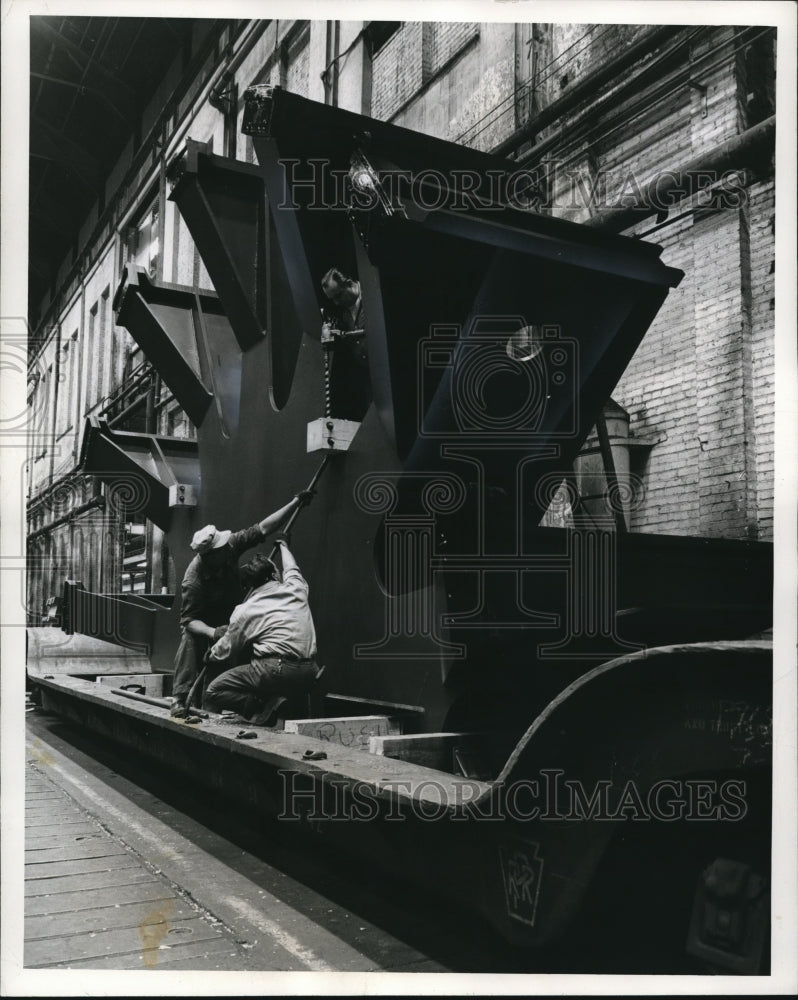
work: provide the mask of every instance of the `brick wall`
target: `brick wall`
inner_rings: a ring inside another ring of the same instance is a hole
[[[695,320],[697,382],[696,389],[697,423],[701,446],[698,456],[699,534],[710,536],[746,537],[747,494],[751,470],[747,469],[746,448],[743,341],[745,336],[744,295],[741,258],[747,251],[747,235],[740,212],[724,211],[696,221],[693,232],[694,260],[693,265],[694,283],[700,294],[696,297]]]
[[[372,117],[387,121],[406,100],[422,86],[423,79],[422,42],[423,23],[419,22],[406,22],[399,29],[374,56],[372,70]]]
[[[292,51],[286,73],[286,88],[292,92],[304,96],[308,96],[309,65],[309,46],[307,42],[296,51]]]
[[[692,145],[692,155],[696,156],[709,151],[738,133],[740,124],[738,100],[738,82],[735,72],[735,59],[731,54],[731,42],[733,38],[733,28],[719,28],[709,36],[691,46],[690,56],[692,65],[691,76],[697,84],[707,89],[705,94],[695,89],[691,89]],[[724,57],[719,58],[720,48],[725,42],[727,47],[722,50]]]
[[[593,71],[609,59],[614,57],[648,30],[650,26],[643,24],[634,25],[543,24],[536,25],[537,47],[537,69],[535,87],[538,104],[542,107],[567,94],[568,90],[588,73]]]
[[[748,192],[751,292],[751,385],[754,426],[756,483],[756,505],[758,513],[759,538],[773,539],[774,443],[775,396],[774,319],[774,279],[775,257],[773,239],[775,220],[774,181],[769,179],[752,184]]]
[[[402,24],[398,30],[373,57],[371,111],[374,118],[388,120],[455,57],[480,35],[480,27],[478,23],[416,22]]]
[[[612,395],[631,415],[631,436],[656,441],[649,453],[633,451],[633,470],[644,475],[645,493],[632,515],[632,530],[716,537],[772,539],[774,382],[773,345],[773,181],[767,178],[750,184],[743,207],[709,210],[685,201],[672,212],[673,220],[649,237],[663,246],[662,261],[686,272],[681,285],[671,292]],[[719,28],[690,51],[696,79],[706,88],[706,94],[690,89],[657,106],[656,112],[592,146],[592,159],[582,151],[578,163],[584,171],[606,170],[616,179],[631,170],[643,182],[698,155],[708,154],[742,127],[735,62],[728,52],[719,66],[709,71],[708,64],[718,58],[718,43],[732,38],[731,29]],[[651,218],[636,228],[645,232],[655,221]],[[568,214],[563,203],[555,214]]]
[[[674,226],[662,240],[664,261],[685,271],[685,277],[679,287],[671,291],[612,395],[630,413],[630,435],[657,442],[647,455],[643,451],[633,471],[645,479],[645,491],[631,515],[631,530],[690,535],[699,533],[698,467],[700,448],[696,407],[698,375],[695,350],[695,311],[697,294],[690,234],[690,219]]]
[[[445,71],[435,75],[417,95],[405,94],[402,100],[406,102],[393,119],[395,124],[481,149],[491,149],[514,129],[513,101],[514,83],[514,24],[482,24],[471,26],[474,32],[469,38],[466,32],[452,35],[449,51],[453,50],[455,42],[460,46]],[[433,29],[460,27],[434,24],[427,27]],[[505,110],[502,114],[491,113],[498,107]],[[478,41],[473,41],[478,30]]]
[[[773,378],[772,327],[768,327],[769,298],[757,272],[767,270],[772,249],[767,236],[767,218],[756,205],[751,224],[745,211],[727,209],[685,219],[682,228],[661,239],[664,261],[686,271],[680,288],[673,290],[612,395],[630,412],[632,437],[656,439],[645,469],[645,501],[634,511],[632,527],[637,530],[711,537],[772,538],[772,476]],[[765,185],[758,197],[768,200]]]
[[[469,42],[478,37],[479,33],[479,27],[478,23],[439,22],[428,24],[427,29],[428,57],[428,71],[431,75],[437,72]]]

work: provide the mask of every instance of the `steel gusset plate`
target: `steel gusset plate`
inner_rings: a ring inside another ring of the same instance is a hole
[[[241,351],[231,332],[230,324],[215,294],[155,281],[141,267],[128,265],[114,299],[116,322],[128,330],[194,424],[201,425],[212,402],[222,409],[229,429],[237,426],[241,365]]]
[[[256,343],[265,335],[268,322],[267,210],[263,181],[258,168],[250,164],[211,154],[209,143],[201,143],[188,139],[183,155],[170,167],[170,175],[175,179],[169,199],[175,202],[208,271],[242,352]]]
[[[123,505],[128,516],[146,516],[165,531],[170,525],[169,487],[181,483],[199,490],[200,476],[197,443],[193,440],[111,430],[106,422],[90,416],[85,426],[81,448],[81,463],[86,472],[98,476],[111,490],[111,497],[118,496],[117,507]]]

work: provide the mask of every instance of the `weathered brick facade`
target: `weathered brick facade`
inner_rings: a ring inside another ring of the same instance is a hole
[[[385,44],[374,57],[372,72],[372,116],[382,120],[388,120],[406,100],[406,95],[415,93],[422,85],[425,77],[423,56],[424,52],[423,39],[424,25],[420,22],[405,23]]]

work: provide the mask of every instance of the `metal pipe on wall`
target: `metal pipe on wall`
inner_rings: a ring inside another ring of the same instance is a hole
[[[690,160],[679,168],[656,176],[643,189],[642,206],[614,208],[586,220],[585,225],[615,232],[619,232],[648,216],[660,211],[664,196],[686,184],[687,188],[682,197],[694,194],[701,189],[701,175],[714,174],[741,169],[749,165],[759,156],[772,150],[775,137],[775,114],[742,133],[716,147],[708,153]]]
[[[539,115],[498,144],[492,151],[494,155],[507,156],[532,137],[565,114],[587,97],[594,96],[597,90],[617,77],[656,47],[683,30],[681,26],[668,25],[657,27],[626,49],[622,54],[586,76],[581,80],[565,95],[543,109]]]

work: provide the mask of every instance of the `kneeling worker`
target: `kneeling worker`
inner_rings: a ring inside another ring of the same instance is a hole
[[[207,663],[216,667],[230,667],[215,678],[206,690],[204,706],[213,711],[231,709],[255,724],[267,725],[272,721],[279,706],[287,697],[308,692],[315,683],[319,669],[315,661],[316,651],[315,629],[308,602],[308,586],[282,535],[275,541],[281,548],[282,580],[272,560],[262,555],[255,556],[242,570],[242,576],[252,588],[244,602],[233,611],[227,631],[208,651]]]
[[[245,593],[239,581],[238,559],[245,551],[259,544],[278,529],[299,506],[309,503],[312,495],[309,491],[302,491],[287,504],[251,527],[240,531],[219,530],[213,525],[208,525],[196,532],[190,544],[195,556],[187,568],[182,583],[182,599],[180,616],[181,640],[175,659],[172,716],[182,718],[187,716],[186,700],[189,692],[198,675],[204,655],[209,647],[220,635],[232,612]]]

